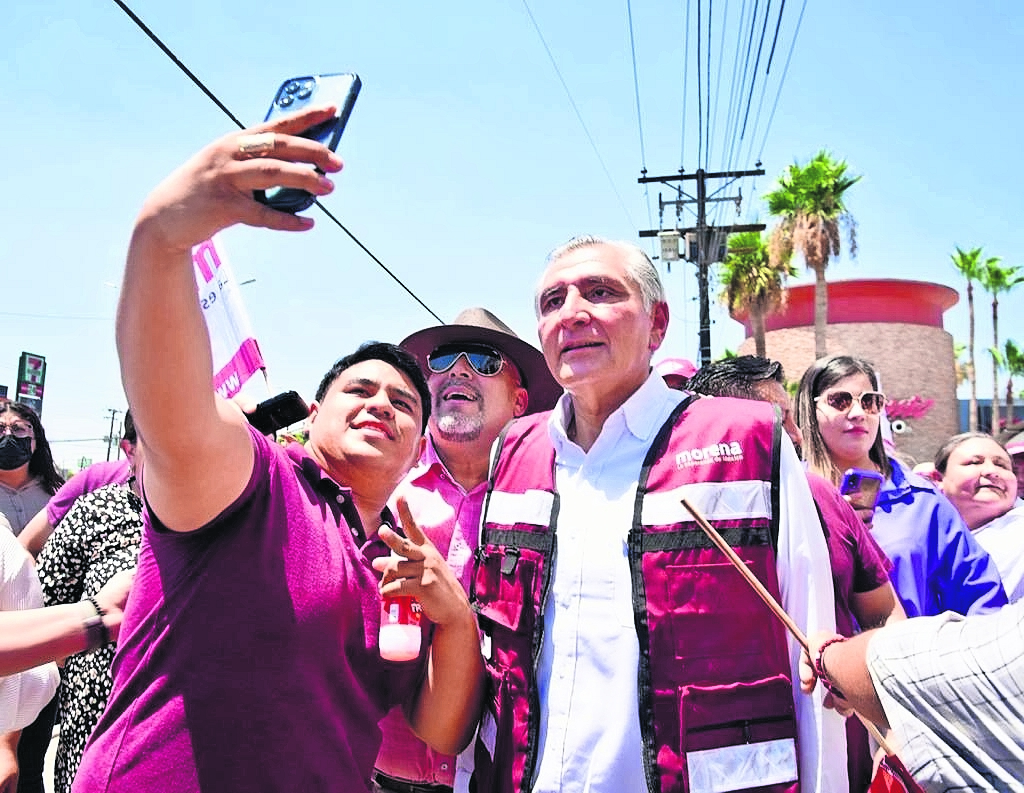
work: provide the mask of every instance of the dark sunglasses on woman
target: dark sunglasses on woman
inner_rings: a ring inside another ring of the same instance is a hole
[[[883,393],[875,391],[866,391],[856,398],[851,392],[842,390],[827,392],[814,398],[815,403],[824,400],[832,408],[839,412],[845,412],[851,409],[855,398],[859,399],[862,410],[868,414],[878,414],[885,406],[887,399]]]
[[[505,362],[500,353],[493,348],[483,345],[459,344],[461,345],[445,345],[436,349],[428,356],[427,361],[429,370],[434,373],[444,373],[451,369],[460,357],[464,356],[473,370],[482,376],[489,377],[497,375],[501,370]]]

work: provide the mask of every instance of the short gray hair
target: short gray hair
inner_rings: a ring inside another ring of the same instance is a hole
[[[639,288],[644,310],[649,311],[657,303],[667,302],[664,287],[654,264],[645,252],[639,247],[632,243],[624,241],[612,241],[593,235],[582,235],[571,239],[551,252],[545,260],[548,266],[563,257],[579,249],[606,245],[620,249],[626,256],[626,276]],[[535,292],[535,309],[539,317],[539,287]]]

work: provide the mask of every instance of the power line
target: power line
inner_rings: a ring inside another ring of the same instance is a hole
[[[743,125],[740,136],[741,141],[745,134],[753,92],[757,79],[757,69],[759,65],[762,49],[766,32],[766,28],[770,9],[771,0],[768,0],[758,48],[755,63],[752,72],[752,77],[750,86],[750,90],[747,101]]]
[[[247,128],[206,85],[202,82],[122,0],[113,0],[129,17],[219,108],[241,129]],[[318,199],[315,204],[377,264],[422,307],[440,324],[446,324],[407,286],[357,239]]]
[[[758,160],[762,157],[767,140],[768,134],[777,109],[783,86],[786,78],[805,10],[807,5],[807,0],[804,0],[798,18],[788,54],[774,102],[767,126],[765,130],[765,135],[758,153]]]
[[[639,137],[642,169],[646,170],[646,164],[640,97],[635,43],[634,30],[631,9],[631,1],[627,0],[627,11],[633,74],[639,135]]]
[[[710,156],[712,120],[711,117],[711,62],[712,38],[713,0],[708,0],[707,43],[706,68],[706,107],[707,113],[706,136],[705,155],[704,168],[707,169]]]
[[[641,162],[641,174],[645,176],[647,172],[640,97],[634,30],[630,0],[627,0],[627,12],[633,71],[638,126]],[[643,191],[647,208],[648,220],[649,225],[653,225],[653,221],[649,189],[646,184]]]
[[[776,27],[770,52],[766,68],[766,77],[770,72],[771,64],[772,64],[776,47],[784,9],[785,5],[785,0],[781,0],[781,2]]]
[[[698,120],[698,139],[697,162],[699,168],[703,161],[702,156],[703,152],[702,148],[703,138],[703,104],[700,63],[701,59],[701,14],[702,0],[698,0],[697,5],[697,88]]]
[[[177,57],[147,25],[121,0],[113,0],[136,24],[192,81],[198,87],[241,129],[245,129],[245,126],[193,72],[181,61]]]
[[[737,91],[742,89],[739,84],[740,64],[740,55],[742,48],[744,20],[746,16],[747,0],[743,0],[739,16],[739,21],[737,28],[736,44],[734,50],[734,59],[730,84],[729,98],[726,105],[727,109],[726,126],[723,142],[723,164],[726,170],[730,170],[733,163],[733,154],[738,116],[738,105],[736,101]]]
[[[727,27],[728,9],[728,0],[725,0],[723,8],[718,63],[718,67],[715,85],[715,96],[714,109],[712,116],[711,136],[714,137],[715,125],[718,115],[722,70],[725,60],[724,56],[725,50],[725,36]]]
[[[683,96],[681,144],[680,149],[680,163],[679,170],[683,173],[685,161],[685,141],[687,98],[689,54],[689,43],[690,11],[691,5],[690,0],[687,0],[685,23],[684,28],[685,32],[684,55]]]
[[[632,220],[628,210],[594,141],[589,131],[566,83],[559,69],[556,61],[532,13],[527,0],[523,0],[523,4],[537,34],[565,91],[571,106],[597,158],[604,173],[626,216],[628,223],[632,226],[636,225]]]

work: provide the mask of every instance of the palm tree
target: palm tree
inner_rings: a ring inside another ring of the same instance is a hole
[[[771,263],[767,243],[758,230],[730,235],[728,242],[728,253],[721,264],[720,279],[724,287],[720,296],[731,312],[744,309],[749,312],[757,356],[766,357],[764,317],[781,307],[785,300],[784,282],[787,277],[796,275],[796,269],[787,261],[774,268]]]
[[[1006,339],[1002,363],[1007,371],[1008,379],[1006,390],[1007,425],[1013,424],[1015,420],[1014,411],[1014,400],[1013,377],[1024,377],[1024,349],[1018,347],[1012,339]]]
[[[967,376],[970,386],[968,428],[972,432],[978,430],[977,384],[975,358],[975,320],[973,286],[974,281],[980,281],[984,270],[990,262],[999,262],[995,256],[982,261],[982,248],[978,247],[965,252],[957,245],[956,252],[950,256],[953,264],[967,282],[966,292],[969,317],[969,335],[967,347]]]
[[[968,363],[961,359],[967,348],[964,343],[954,341],[953,347],[954,355],[954,370],[956,385],[958,387],[967,381],[969,374]]]
[[[1016,266],[1002,267],[998,257],[993,257],[987,260],[980,274],[979,280],[983,287],[992,297],[993,350],[1000,351],[998,332],[998,296],[1007,293],[1024,281],[1024,275],[1020,274],[1021,267]],[[999,363],[998,356],[993,355],[993,390],[991,431],[994,436],[1000,431],[999,389],[998,379]]]
[[[822,150],[804,166],[794,163],[779,177],[776,189],[765,196],[770,214],[782,219],[771,235],[770,252],[773,262],[788,261],[793,252],[801,253],[807,267],[815,272],[815,354],[817,359],[827,354],[826,340],[828,297],[825,271],[831,259],[840,254],[841,230],[846,229],[851,257],[856,255],[856,223],[844,205],[844,193],[862,177],[847,175],[847,162],[834,160],[828,151]]]

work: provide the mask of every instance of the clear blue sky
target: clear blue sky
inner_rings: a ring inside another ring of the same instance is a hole
[[[572,98],[572,105],[524,3],[256,3],[239,0],[136,0],[131,6],[243,121],[260,121],[278,84],[287,77],[317,72],[358,71],[365,85],[340,148],[348,167],[328,204],[347,226],[445,321],[471,305],[485,305],[534,342],[531,296],[547,251],[579,232],[635,240],[637,230],[657,223],[657,188],[648,197],[636,182],[642,161],[626,3],[607,0],[558,4],[533,0],[529,7]],[[917,278],[963,287],[948,258],[955,245],[978,246],[1010,263],[1022,263],[1016,243],[1022,202],[1015,158],[1024,105],[1024,61],[1020,57],[1024,13],[1016,2],[836,2],[808,1],[772,126],[763,134],[802,3],[787,3],[765,100],[754,92],[749,133],[732,165],[750,169],[760,152],[767,175],[743,185],[742,223],[765,213],[758,199],[787,164],[827,146],[865,178],[849,193],[849,207],[858,220],[859,256],[830,266],[833,280],[863,276]],[[177,164],[232,125],[112,2],[54,2],[6,7],[8,38],[0,65],[0,86],[7,100],[0,142],[6,156],[0,241],[6,300],[0,308],[0,381],[13,389],[21,350],[47,356],[48,368],[43,418],[51,439],[99,438],[109,430],[109,408],[124,409],[113,339],[113,319],[124,252],[135,212],[150,189]],[[395,341],[435,321],[325,218],[306,236],[238,229],[225,240],[238,280],[257,279],[243,290],[275,391],[293,387],[308,397],[331,362],[369,337]],[[685,136],[683,106],[686,3],[633,1],[632,13],[643,130],[643,160],[652,174],[697,168],[696,0],[692,1]],[[712,105],[718,109],[709,168],[726,164],[721,149],[741,12],[754,4],[716,2],[712,24]],[[663,354],[697,357],[696,286],[691,266],[680,264],[667,275],[673,321]],[[713,311],[713,354],[738,346],[743,331],[716,306]],[[105,443],[55,443],[59,462],[104,458]],[[1024,340],[1019,296],[1003,304],[1000,336]],[[958,339],[966,339],[966,308],[961,304],[946,314],[946,327]],[[988,300],[979,300],[979,352],[991,343]],[[189,407],[182,404],[182,431],[188,431]]]

